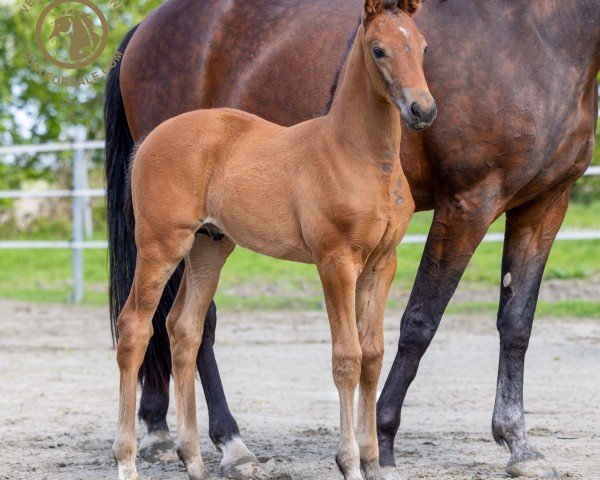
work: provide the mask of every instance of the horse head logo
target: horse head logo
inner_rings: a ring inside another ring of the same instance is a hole
[[[53,23],[53,29],[48,38],[51,43],[57,39],[61,35],[66,34],[70,37],[69,56],[70,60],[74,62],[80,62],[93,54],[101,39],[101,36],[95,32],[95,27],[91,16],[78,9],[68,9],[59,13],[56,17]]]
[[[46,6],[40,15],[36,27],[36,41],[42,53],[49,60],[57,66],[73,69],[84,67],[90,64],[98,58],[106,45],[108,37],[108,28],[106,20],[101,10],[89,0],[54,0]]]

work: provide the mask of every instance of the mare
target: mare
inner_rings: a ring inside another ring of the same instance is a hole
[[[427,0],[414,20],[430,45],[424,64],[427,81],[440,111],[436,122],[422,133],[402,128],[402,163],[418,211],[434,209],[434,218],[414,285],[403,319],[396,357],[378,405],[378,426],[381,465],[395,465],[393,448],[404,398],[467,264],[493,220],[506,212],[506,225],[497,324],[501,341],[496,399],[492,420],[493,437],[510,448],[509,472],[513,475],[553,475],[552,461],[545,461],[527,436],[523,400],[524,365],[544,265],[567,208],[571,184],[583,173],[592,158],[597,109],[595,79],[600,67],[600,0],[519,0],[487,2],[475,0]],[[343,41],[353,37],[362,0],[218,0],[168,0],[124,39],[125,58],[109,75],[106,94],[107,173],[112,315],[115,321],[130,290],[135,259],[134,235],[127,229],[123,205],[129,159],[135,141],[166,119],[196,108],[237,107],[286,126],[323,114],[336,87],[336,75],[347,54]],[[154,332],[142,369],[143,387],[139,415],[149,430],[139,453],[150,455],[171,444],[165,417],[169,400],[170,356],[165,321],[184,270],[179,267],[165,290],[153,322]],[[214,355],[216,309],[210,304],[197,363],[209,411],[209,436],[223,453],[222,468],[225,476],[244,478],[260,475],[227,404]]]

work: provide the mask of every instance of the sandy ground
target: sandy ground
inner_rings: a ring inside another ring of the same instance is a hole
[[[118,375],[105,310],[29,305],[0,300],[0,479],[54,479],[71,480],[117,478],[110,448],[115,431]],[[276,479],[341,479],[333,460],[337,440],[338,403],[330,372],[329,332],[324,313],[225,313],[221,315],[216,351],[230,403],[248,444]],[[447,317],[425,358],[407,399],[396,449],[402,479],[476,479],[505,478],[504,467],[509,454],[492,441],[490,429],[496,378],[498,343],[493,318]],[[525,395],[531,439],[567,478],[587,479],[600,478],[600,323],[596,320],[537,320],[528,357]],[[181,462],[151,464],[138,462],[142,479],[186,479]],[[394,356],[400,314],[392,312],[386,320],[385,375]],[[217,475],[219,455],[206,436],[206,409],[199,399],[203,454],[210,469]]]

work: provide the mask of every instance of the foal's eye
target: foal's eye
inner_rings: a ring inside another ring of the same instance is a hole
[[[428,49],[428,46],[426,46],[424,50],[424,53],[427,53]]]
[[[385,52],[380,48],[373,48],[373,55],[378,59],[385,57]]]

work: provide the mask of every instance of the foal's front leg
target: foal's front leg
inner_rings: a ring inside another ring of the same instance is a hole
[[[354,393],[360,377],[362,357],[356,322],[355,299],[356,282],[360,268],[354,254],[347,252],[333,252],[325,255],[316,263],[322,283],[332,336],[332,366],[334,382],[338,390],[340,402],[340,441],[336,461],[346,480],[361,480],[359,447],[356,439],[354,427]]]
[[[216,242],[209,238],[199,235],[186,259],[185,274],[173,307],[168,317],[167,324],[171,346],[177,415],[178,437],[178,453],[185,465],[191,480],[207,480],[212,478],[205,467],[201,456],[196,414],[195,389],[195,363],[200,345],[206,312],[213,298],[223,264],[235,246],[227,239]]]
[[[358,440],[360,451],[361,465],[365,473],[367,480],[381,480],[385,478],[379,464],[379,453],[376,424],[376,412],[377,388],[380,375],[384,351],[384,341],[383,326],[385,310],[390,287],[396,271],[396,252],[393,251],[373,264],[367,264],[364,271],[358,279],[356,294],[356,306],[357,324],[362,353],[362,364],[360,380],[358,411]]]

